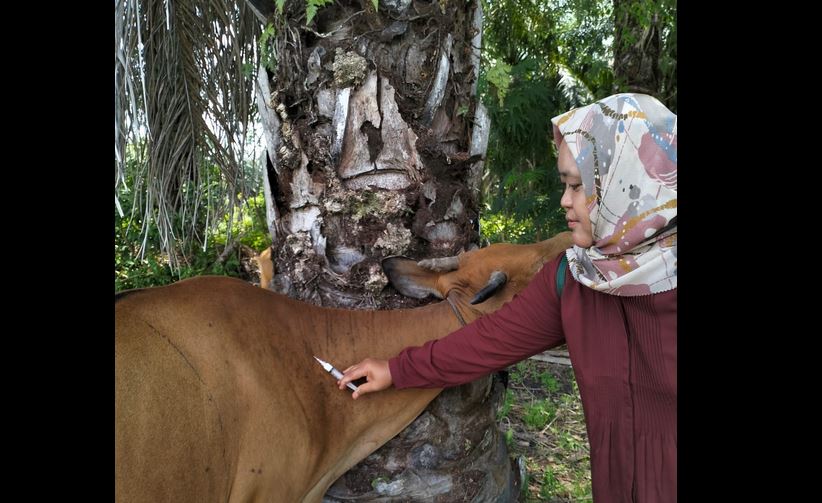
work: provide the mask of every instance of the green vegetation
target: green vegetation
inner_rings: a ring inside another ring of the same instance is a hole
[[[556,407],[549,399],[532,402],[528,407],[527,405],[524,419],[525,423],[532,429],[539,430],[543,428],[556,417]]]
[[[527,503],[541,501],[565,502],[570,501],[591,502],[590,464],[584,419],[577,386],[571,367],[532,360],[526,360],[509,368],[509,387],[499,411],[500,427],[512,457],[522,457],[526,469],[522,501]]]
[[[264,198],[262,193],[252,195],[237,205],[233,216],[228,215],[218,222],[209,222],[204,208],[200,215],[188,217],[195,220],[196,238],[185,244],[181,237],[168,237],[177,240],[177,253],[173,264],[161,248],[162,237],[156,226],[149,225],[145,240],[141,239],[142,228],[157,216],[151,210],[146,217],[145,202],[140,200],[137,189],[120,191],[118,200],[122,216],[116,207],[114,212],[115,232],[114,240],[115,254],[115,291],[163,285],[198,275],[223,275],[246,278],[248,274],[243,261],[247,262],[250,254],[265,249],[270,240],[265,222]],[[125,187],[133,187],[133,169],[137,162],[131,157],[126,164]],[[187,228],[178,221],[174,221],[174,228]],[[213,170],[214,177],[219,176],[216,166]],[[183,219],[183,214],[174,218]],[[207,189],[204,199],[208,197]]]
[[[305,24],[309,25],[317,13],[318,9],[324,5],[329,4],[333,2],[333,0],[306,0],[306,20]]]
[[[615,18],[614,3],[608,0],[482,0],[484,13],[483,50],[478,91],[492,121],[482,192],[483,205],[480,223],[482,238],[488,242],[532,242],[547,238],[566,229],[564,215],[559,206],[561,187],[556,171],[556,156],[550,119],[570,109],[618,92],[636,91],[631,75],[616,75],[613,65],[615,35],[619,33],[619,51],[654,62],[659,66],[657,88],[641,91],[654,94],[676,113],[676,0],[634,0],[620,3],[620,10]],[[628,47],[636,44],[638,36],[654,28],[659,32],[659,54],[644,54]]]
[[[497,421],[500,421],[508,416],[508,412],[509,413],[514,400],[514,394],[512,390],[508,389],[505,393],[503,401],[497,414]]]
[[[555,393],[559,391],[560,386],[558,381],[553,375],[546,371],[539,375],[540,380],[544,388],[550,393]]]
[[[276,34],[276,27],[270,22],[263,30],[259,38],[258,46],[260,62],[265,68],[272,72],[276,71],[277,60],[277,55],[272,44]],[[281,10],[281,4],[277,8]]]
[[[561,485],[550,467],[545,469],[541,482],[541,486],[539,492],[540,499],[548,500],[561,489]]]

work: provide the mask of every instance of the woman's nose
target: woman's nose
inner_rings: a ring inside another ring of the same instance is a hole
[[[569,209],[571,206],[571,199],[568,193],[568,189],[564,190],[562,196],[560,200],[560,206],[565,209]]]

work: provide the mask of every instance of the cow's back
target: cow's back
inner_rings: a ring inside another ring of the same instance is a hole
[[[140,502],[173,501],[225,501],[229,490],[228,484],[229,462],[224,444],[223,425],[213,397],[183,350],[155,320],[145,316],[154,290],[130,293],[115,309],[115,427],[116,501]]]

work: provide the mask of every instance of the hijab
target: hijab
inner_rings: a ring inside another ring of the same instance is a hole
[[[611,96],[552,118],[554,139],[558,148],[563,141],[568,145],[580,172],[588,204],[593,233],[593,245],[589,248],[572,247],[566,252],[573,278],[590,288],[613,295],[630,296],[646,295],[674,289],[677,285],[677,117],[655,98],[643,94],[624,93]]]

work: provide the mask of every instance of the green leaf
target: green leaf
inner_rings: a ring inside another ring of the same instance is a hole
[[[502,61],[497,60],[493,64],[487,71],[486,76],[487,81],[494,85],[496,88],[500,107],[503,106],[504,100],[510,86],[512,79],[511,72],[512,66]]]
[[[309,2],[306,9],[306,25],[309,25],[313,19],[314,15],[315,16],[318,9],[316,5],[310,2]]]
[[[376,13],[377,10],[378,12],[378,0],[372,0],[372,3],[374,7]]]
[[[276,70],[276,61],[277,63],[276,55],[271,46],[270,41],[273,40],[276,34],[276,29],[272,23],[269,23],[262,32],[259,39],[259,48],[261,63],[272,72]]]
[[[317,12],[319,7],[326,5],[333,2],[333,0],[307,0],[306,15],[306,27],[310,24]]]
[[[276,5],[277,13],[282,16],[283,8],[285,0],[276,0]]]

